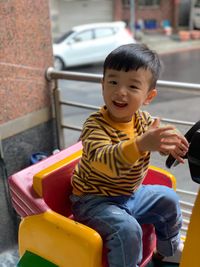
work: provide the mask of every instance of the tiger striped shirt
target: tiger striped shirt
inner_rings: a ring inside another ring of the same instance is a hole
[[[125,123],[118,123],[114,122],[108,117],[106,107],[103,108],[89,117],[84,124],[81,138],[83,146],[83,153],[81,158],[75,169],[72,179],[73,193],[77,195],[88,194],[94,194],[104,196],[110,196],[131,195],[138,187],[142,182],[146,174],[149,165],[150,153],[146,152],[141,154],[138,150],[135,139],[146,131],[152,123],[152,119],[148,113],[143,111],[137,111],[133,117],[131,122]]]

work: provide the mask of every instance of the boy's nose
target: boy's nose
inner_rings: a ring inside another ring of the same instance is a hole
[[[127,90],[125,86],[122,86],[118,88],[117,93],[120,95],[126,95],[127,94]]]

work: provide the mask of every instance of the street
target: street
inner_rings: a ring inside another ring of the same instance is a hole
[[[161,77],[162,80],[168,80],[180,82],[195,83],[200,83],[199,74],[200,50],[194,50],[192,51],[186,51],[179,53],[166,54],[161,56],[161,60],[163,61],[164,67],[163,75]]]
[[[199,68],[200,56],[200,52],[199,50],[195,50],[191,51],[188,51],[190,50],[178,53],[165,54],[160,56],[161,60],[163,63],[164,67],[163,72],[160,78],[161,80],[165,80],[178,81],[184,82],[199,83]],[[66,69],[68,70],[80,72],[92,73],[101,74],[102,72],[102,64],[100,64],[96,66],[94,65],[70,68]]]
[[[200,119],[199,105],[200,99],[200,94],[194,93],[187,91],[177,91],[173,89],[162,88],[158,88],[158,97],[149,106],[145,106],[145,109],[150,112],[154,116],[158,116],[162,118],[166,118],[189,121],[195,122]],[[164,70],[160,79],[163,80],[195,83],[199,83],[199,69],[200,55],[199,50],[195,50],[174,54],[170,54],[161,56],[164,66]],[[101,106],[103,102],[101,94],[101,84],[67,81],[60,81],[61,94],[63,100],[78,102],[97,106]],[[177,179],[177,188],[179,188],[190,191],[197,191],[199,186],[191,181],[189,170],[187,163],[170,170],[175,176]],[[92,111],[87,111],[80,108],[63,107],[64,122],[70,124],[75,125],[80,127],[91,112]],[[72,71],[101,74],[102,72],[102,64],[96,65],[67,69]],[[67,146],[75,142],[79,139],[80,132],[76,132],[71,130],[65,130],[65,145]],[[161,157],[158,153],[152,153],[152,164],[166,169],[165,164],[165,157]],[[190,128],[185,126],[176,126],[183,134]]]

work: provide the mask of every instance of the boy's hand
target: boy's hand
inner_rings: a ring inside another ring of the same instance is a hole
[[[148,131],[141,136],[136,139],[136,141],[138,148],[140,152],[151,151],[158,151],[166,155],[170,154],[181,163],[185,163],[182,157],[187,153],[189,145],[185,137],[174,128],[176,127],[170,126],[172,125],[159,127],[160,123],[160,119],[158,118],[156,119],[155,119]]]
[[[178,133],[180,144],[173,150],[168,152],[168,156],[170,153],[178,162],[183,163],[184,163],[184,159],[183,158],[188,151],[189,147],[189,145],[187,139],[180,133]]]

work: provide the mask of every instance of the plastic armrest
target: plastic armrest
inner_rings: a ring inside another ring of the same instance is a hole
[[[61,267],[73,266],[74,267],[100,267],[102,260],[102,248],[103,246],[101,237],[96,231],[82,224],[61,215],[50,210],[42,214],[25,217],[20,225],[19,232],[19,245],[20,255],[24,254],[26,250],[30,251],[40,256]]]

